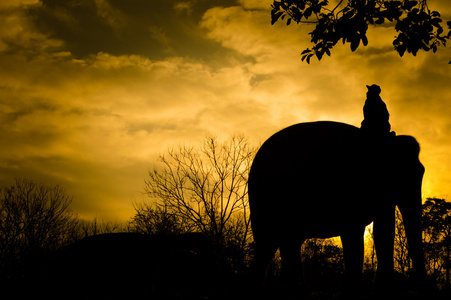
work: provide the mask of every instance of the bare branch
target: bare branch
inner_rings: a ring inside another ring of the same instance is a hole
[[[256,149],[250,147],[245,137],[235,137],[224,143],[219,142],[215,137],[207,137],[199,148],[180,146],[169,150],[166,156],[160,156],[161,168],[150,171],[148,179],[145,181],[146,191],[156,205],[164,206],[168,211],[176,213],[179,217],[192,224],[191,228],[215,237],[221,241],[234,225],[240,223],[247,240],[249,232],[249,216],[247,208],[247,177]],[[243,220],[237,223],[238,218]]]

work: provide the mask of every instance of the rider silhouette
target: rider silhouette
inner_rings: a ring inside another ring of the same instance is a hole
[[[367,98],[365,102],[363,110],[364,118],[361,124],[361,128],[362,132],[369,136],[376,137],[381,137],[388,136],[390,133],[391,126],[389,122],[389,113],[387,109],[386,105],[380,97],[381,89],[378,85],[374,84],[370,86],[367,85],[368,90],[367,94]]]

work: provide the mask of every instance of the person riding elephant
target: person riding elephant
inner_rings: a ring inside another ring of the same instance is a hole
[[[389,135],[390,133],[391,126],[389,122],[389,117],[390,115],[384,102],[380,97],[381,89],[378,85],[374,84],[370,86],[367,85],[368,90],[367,94],[367,98],[365,102],[363,110],[364,118],[361,124],[361,129],[364,134],[373,137],[383,137]]]

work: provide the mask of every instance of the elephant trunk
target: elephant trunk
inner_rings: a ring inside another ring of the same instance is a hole
[[[422,241],[422,208],[421,187],[420,190],[415,193],[414,199],[411,198],[398,204],[398,207],[402,215],[406,235],[408,244],[408,248],[412,262],[413,269],[412,270],[416,280],[424,280],[426,275],[424,255]]]

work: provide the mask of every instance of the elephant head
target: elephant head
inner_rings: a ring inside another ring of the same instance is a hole
[[[425,169],[419,159],[420,147],[418,143],[413,137],[401,135],[391,138],[387,148],[393,153],[392,159],[388,160],[392,166],[391,171],[390,178],[393,188],[393,200],[399,209],[402,216],[408,243],[409,251],[412,261],[414,275],[418,278],[422,278],[426,275],[422,242],[422,228],[421,224],[422,212],[422,191],[421,189],[423,176]]]

